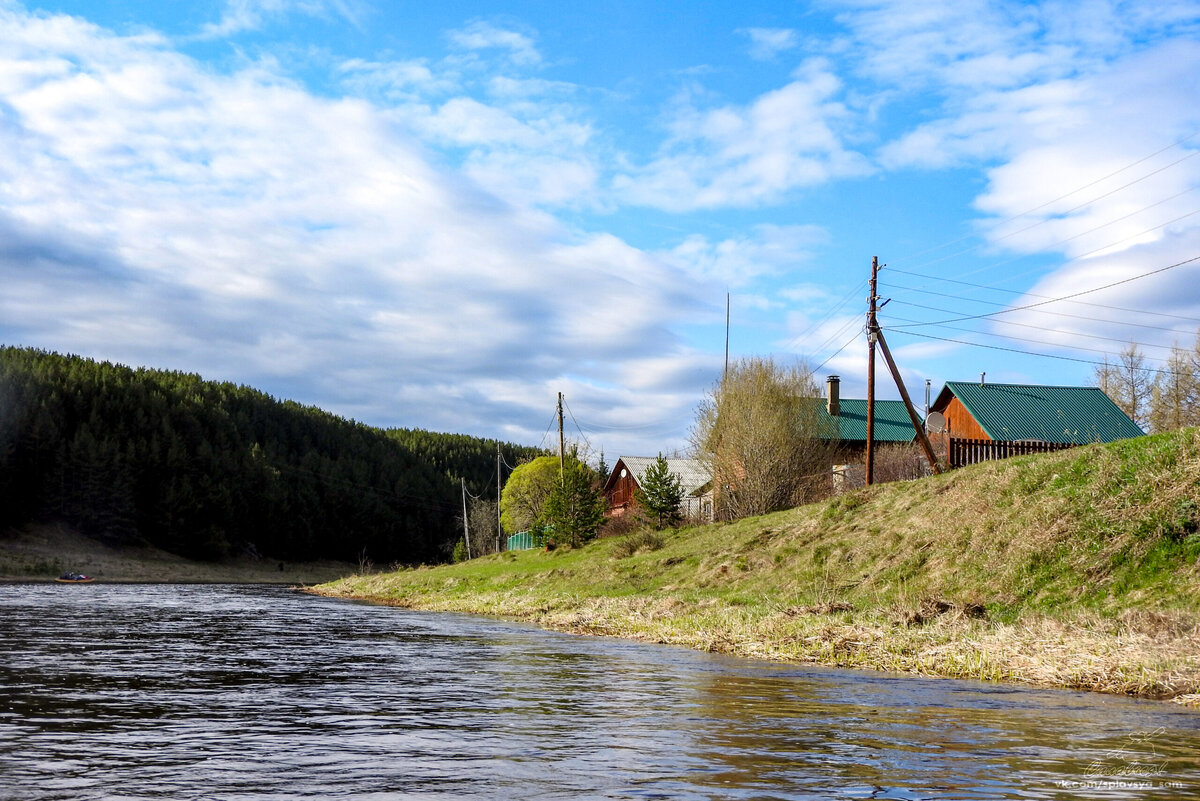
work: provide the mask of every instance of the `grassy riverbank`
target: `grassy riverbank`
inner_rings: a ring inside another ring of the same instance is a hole
[[[770,659],[1073,688],[1186,701],[1200,689],[1200,434],[1194,430],[988,464],[918,481],[880,486],[786,512],[730,523],[600,541],[578,550],[507,553],[456,565],[347,578],[316,590],[328,595],[371,599],[404,606],[502,616],[578,633],[610,635]]]
[[[217,562],[192,561],[153,547],[131,548],[113,548],[88,538],[64,525],[35,526],[0,538],[0,581],[50,581],[67,571],[83,572],[101,582],[256,583],[306,585],[331,581],[354,572],[356,566],[339,562],[295,563],[245,557]]]

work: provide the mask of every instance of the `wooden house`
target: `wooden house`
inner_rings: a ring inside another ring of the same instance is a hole
[[[867,400],[840,398],[840,376],[830,375],[826,383],[826,397],[817,410],[817,427],[821,439],[836,443],[830,463],[834,491],[840,491],[863,486],[865,482],[865,457],[867,441]],[[873,440],[876,446],[912,444],[917,437],[904,402],[900,400],[875,400],[874,408]]]
[[[1052,386],[1012,384],[990,384],[981,382],[947,382],[929,411],[940,415],[938,436],[947,444],[951,467],[1023,453],[1056,450],[1073,446],[1143,436],[1144,432],[1100,389],[1092,387]]]
[[[845,399],[840,397],[840,378],[836,374],[827,377],[826,397],[818,410],[817,426],[822,439],[839,441],[841,454],[848,462],[860,457],[865,452],[867,435],[867,399]],[[903,400],[877,400],[874,405],[873,441],[878,444],[909,443],[914,441],[916,434]]]
[[[679,477],[684,496],[680,509],[685,517],[713,520],[712,483],[710,469],[704,461],[693,459],[666,459],[669,472]],[[603,489],[608,502],[608,517],[618,517],[628,513],[634,504],[635,493],[648,468],[657,461],[657,457],[619,457]]]

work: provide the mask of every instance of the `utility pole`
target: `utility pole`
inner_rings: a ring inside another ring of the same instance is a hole
[[[878,333],[877,314],[877,280],[879,268],[877,256],[872,258],[872,269],[869,287],[869,307],[867,316],[868,360],[867,390],[866,450],[865,463],[865,484],[869,486],[873,484],[874,453],[874,411],[875,389],[875,346]]]
[[[464,535],[467,551],[468,560],[472,559],[470,545],[465,484],[465,478],[460,478],[462,489],[462,499],[463,515]]]
[[[501,489],[502,485],[501,478],[501,467],[502,463],[501,446],[499,440],[497,440],[497,463],[496,467],[497,485],[497,502],[496,506],[497,514],[496,545],[496,551],[498,554],[501,550],[502,533],[500,504],[501,498]]]
[[[938,475],[941,471],[924,427],[920,421],[907,391],[899,370],[892,357],[881,330],[877,330],[876,335],[886,362],[899,390],[909,416],[919,441],[933,472]]]
[[[564,430],[563,407],[563,394],[559,391],[558,396],[557,412],[559,443],[560,467],[560,484],[565,485],[565,449]]]

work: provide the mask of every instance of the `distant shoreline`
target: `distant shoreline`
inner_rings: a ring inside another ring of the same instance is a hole
[[[56,578],[66,572],[79,572],[94,578],[93,584],[110,583],[144,583],[313,585],[331,581],[356,573],[356,566],[346,563],[330,561],[306,563],[247,557],[216,562],[203,562],[186,559],[159,549],[142,547],[114,548],[90,539],[64,525],[40,525],[0,537],[0,583],[55,583]]]

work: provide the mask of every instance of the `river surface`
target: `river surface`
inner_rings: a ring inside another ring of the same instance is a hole
[[[1200,713],[1165,704],[1089,694],[790,666],[708,655],[677,648],[549,633],[530,627],[458,615],[425,613],[315,597],[272,586],[94,585],[0,585],[0,799],[485,799],[1200,799]]]

